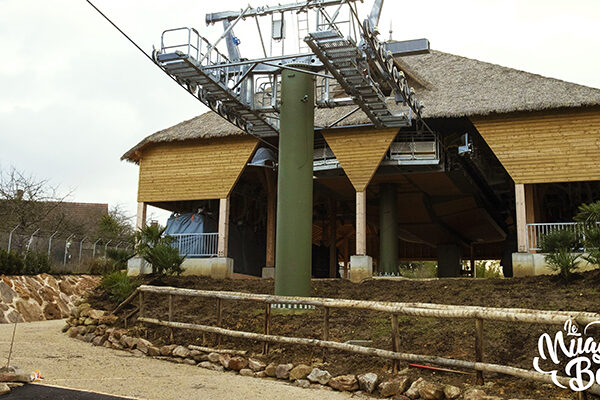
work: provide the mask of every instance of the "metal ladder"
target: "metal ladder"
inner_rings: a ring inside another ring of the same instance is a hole
[[[229,89],[221,83],[215,80],[210,72],[215,70],[203,70],[192,56],[180,52],[159,54],[157,58],[158,64],[170,75],[176,78],[180,83],[193,84],[198,85],[198,99],[214,111],[222,115],[220,108],[225,107],[230,121],[242,129],[246,129],[251,133],[261,137],[277,136],[279,129],[267,120],[270,119],[259,111],[244,103]],[[239,121],[233,121],[231,116],[235,116]]]
[[[357,45],[352,39],[344,38],[339,32],[330,30],[329,31],[315,32],[309,34],[306,43],[349,95],[353,97],[356,103],[374,124],[379,128],[388,127],[403,127],[411,125],[410,113],[393,113],[388,107],[384,94],[379,90],[378,85],[369,75],[363,72],[368,70],[368,65]]]
[[[309,32],[309,24],[308,11],[298,12],[297,15],[298,39],[298,43],[299,53],[306,53],[310,50],[304,39],[308,36]]]

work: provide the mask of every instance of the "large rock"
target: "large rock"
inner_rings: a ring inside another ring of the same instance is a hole
[[[229,367],[229,363],[231,359],[231,357],[227,354],[219,354],[219,358],[218,359],[220,364],[226,369],[230,368]]]
[[[327,385],[332,377],[330,373],[328,371],[319,369],[320,368],[314,368],[311,372],[307,377],[308,380],[313,383],[318,383],[322,385]]]
[[[302,379],[300,380],[296,380],[294,383],[294,385],[302,388],[309,388],[311,383],[307,380],[306,379]]]
[[[44,317],[46,320],[50,320],[59,319],[62,317],[62,312],[58,305],[55,303],[48,303],[44,306],[43,311]]]
[[[424,400],[443,400],[445,397],[443,387],[435,383],[429,382],[424,382],[419,389],[420,397]]]
[[[262,361],[250,358],[248,361],[249,361],[249,365],[248,363],[249,368],[256,372],[264,370],[266,368],[266,364],[263,362]]]
[[[219,363],[219,358],[220,354],[216,353],[212,352],[214,353],[209,353],[207,357],[208,359],[208,361],[215,363]]]
[[[455,386],[451,385],[445,385],[443,391],[444,389],[444,394],[446,398],[450,400],[454,400],[459,398],[461,394],[461,389]]]
[[[224,367],[220,365],[218,365],[209,361],[203,361],[198,364],[198,366],[204,368],[209,369],[215,371],[222,372],[224,371]]]
[[[44,320],[43,312],[40,306],[35,302],[31,302],[27,301],[21,298],[16,301],[16,308],[17,310],[24,320],[29,322],[34,321],[40,321]]]
[[[474,388],[467,390],[464,395],[464,400],[487,400],[487,394],[482,390]]]
[[[14,298],[16,295],[16,293],[9,285],[2,281],[0,281],[0,298],[2,301],[2,303],[8,304],[12,303]]]
[[[104,315],[98,318],[98,324],[114,325],[117,321],[118,321],[119,317],[115,315],[110,314],[108,315]]]
[[[243,357],[237,356],[236,357],[232,357],[229,361],[229,369],[237,371],[244,369],[248,366],[248,360]]]
[[[254,371],[248,368],[244,368],[244,369],[239,370],[240,375],[243,376],[254,377]]]
[[[372,393],[375,389],[377,385],[378,378],[377,374],[373,373],[367,373],[358,376],[358,380],[360,389],[368,393]]]
[[[97,320],[104,316],[105,315],[105,311],[93,309],[90,309],[88,313],[88,317]]]
[[[106,340],[104,336],[100,335],[101,336],[97,336],[92,340],[92,344],[96,346],[102,346]]]
[[[420,397],[419,391],[420,387],[426,382],[423,378],[418,378],[410,387],[404,394],[411,399],[416,399]]]
[[[300,364],[292,369],[289,374],[289,378],[291,381],[302,380],[306,378],[311,372],[313,368],[309,366],[302,364]]]
[[[394,396],[400,394],[404,393],[410,385],[410,378],[403,376],[398,376],[386,381],[380,383],[378,388],[381,396],[386,397]]]
[[[274,363],[270,363],[270,364],[266,366],[265,371],[266,375],[270,377],[276,377],[276,373],[277,365]]]
[[[341,375],[343,376],[338,376],[330,379],[329,386],[336,390],[341,391],[354,391],[358,390],[359,386],[358,381],[355,375]]]
[[[178,347],[177,345],[165,345],[160,348],[160,354],[163,356],[171,356],[174,349]]]
[[[186,347],[182,346],[178,346],[173,349],[172,354],[173,356],[183,358],[187,358],[190,354],[190,350]]]
[[[277,365],[276,370],[276,377],[279,379],[289,379],[291,369],[292,370],[294,366],[294,365],[290,363],[286,364],[281,364]]]
[[[147,355],[153,357],[161,356],[160,355],[161,353],[159,348],[154,346],[149,346],[148,349]]]
[[[145,354],[148,354],[149,348],[152,347],[152,343],[147,340],[146,340],[142,338],[137,339],[136,348]]]
[[[0,395],[3,395],[11,392],[11,389],[8,385],[4,383],[0,383]]]

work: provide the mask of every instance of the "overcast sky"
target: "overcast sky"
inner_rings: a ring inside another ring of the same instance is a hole
[[[121,155],[146,136],[204,112],[205,107],[174,83],[127,41],[83,0],[0,0],[0,169],[15,168],[60,186],[64,192],[74,190],[70,201],[99,202],[123,206],[131,215],[135,214],[138,170],[137,165],[120,161]],[[392,15],[395,40],[427,37],[435,49],[590,86],[600,88],[600,0],[527,0],[423,0],[417,1],[387,0],[380,25],[386,37]],[[206,12],[242,9],[248,2],[235,0],[208,1],[204,0],[94,0],[95,4],[148,52],[160,43],[160,33],[169,27],[194,26],[214,40],[218,37],[220,27],[207,28],[203,19]],[[252,0],[252,6],[283,3],[287,1]],[[242,40],[241,51],[251,45],[245,42],[245,35],[237,33]],[[165,213],[153,213],[164,223]],[[364,5],[370,7],[371,0],[366,0]]]

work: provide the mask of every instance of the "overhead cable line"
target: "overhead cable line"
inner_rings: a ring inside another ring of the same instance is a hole
[[[107,21],[117,30],[132,44],[147,58],[164,73],[181,87],[181,85],[177,82],[176,78],[170,75],[154,62],[153,58],[148,54],[129,36],[95,5],[93,4],[91,0],[84,0],[93,8]],[[271,147],[277,151],[279,149],[274,145],[260,137],[250,134],[253,137]],[[188,93],[195,99],[198,100],[195,95],[187,90],[184,90]]]

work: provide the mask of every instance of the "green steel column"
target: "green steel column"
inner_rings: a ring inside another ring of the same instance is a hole
[[[312,242],[313,192],[313,155],[314,133],[314,79],[311,75],[294,71],[284,70],[282,74],[279,149],[277,215],[276,246],[275,295],[294,296],[311,296]]]
[[[397,270],[399,256],[398,253],[398,215],[396,193],[396,188],[394,184],[380,184],[380,200],[379,204],[380,220],[380,250],[378,267],[380,272],[389,273],[396,272]]]

